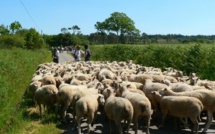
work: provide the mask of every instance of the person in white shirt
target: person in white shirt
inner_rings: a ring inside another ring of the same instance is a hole
[[[76,46],[76,48],[72,51],[72,55],[73,55],[75,61],[81,61],[81,56],[82,56],[86,53],[80,49],[80,46]]]

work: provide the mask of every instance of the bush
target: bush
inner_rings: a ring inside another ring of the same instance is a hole
[[[145,66],[149,66],[158,67],[162,69],[166,68],[167,67],[172,67],[176,69],[180,70],[184,72],[184,75],[188,75],[190,72],[194,72],[198,74],[201,78],[215,80],[215,72],[213,71],[215,68],[215,48],[211,45],[206,45],[195,44],[191,45],[141,45],[111,45],[95,46],[91,46],[91,49],[94,55],[92,56],[93,60],[97,60],[118,61],[124,61],[133,60],[135,64],[139,64]]]
[[[11,48],[15,47],[20,48],[25,48],[25,42],[26,44],[24,37],[17,35],[3,35],[1,36],[0,37],[0,48]]]

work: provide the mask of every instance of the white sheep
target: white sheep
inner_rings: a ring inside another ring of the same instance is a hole
[[[58,92],[58,90],[56,86],[54,85],[46,85],[44,86],[43,86],[39,88],[35,91],[35,95],[34,97],[36,102],[39,106],[40,115],[42,118],[42,105],[44,105],[44,109],[46,106],[49,113],[50,107],[50,106],[56,103],[56,95]]]
[[[41,88],[42,82],[40,81],[35,81],[31,82],[27,90],[27,94],[33,99],[35,92],[40,86]]]
[[[168,114],[181,118],[187,118],[187,117],[191,120],[194,125],[193,129],[195,132],[197,134],[199,129],[198,120],[197,120],[201,113],[203,109],[203,105],[199,99],[193,97],[183,96],[162,96],[156,91],[154,91],[151,93],[155,99],[156,100],[160,103],[161,110],[163,114],[163,119],[161,124],[159,127],[159,128],[163,126],[165,120],[167,115]]]
[[[152,91],[157,91],[161,90],[165,88],[168,88],[168,86],[164,84],[156,82],[152,82],[152,80],[150,79],[145,79],[145,85],[142,90],[143,91],[150,101],[152,105],[153,109],[157,110],[158,108],[157,104],[152,97],[151,94]]]
[[[67,110],[71,105],[72,107],[74,95],[78,92],[80,92],[83,96],[87,95],[98,94],[98,90],[94,88],[88,88],[85,86],[68,85],[66,85],[60,88],[58,93],[57,95],[57,99],[58,107],[63,106],[60,113],[61,113],[61,117],[64,123],[65,121],[66,123],[66,117],[65,119],[67,111]],[[77,102],[77,97],[76,100]]]
[[[103,95],[99,94],[95,95],[90,95],[82,97],[76,102],[76,108],[75,106],[76,114],[76,121],[78,125],[78,133],[81,134],[81,129],[80,125],[81,123],[81,119],[82,117],[86,117],[87,118],[88,128],[88,134],[90,133],[91,129],[91,124],[93,121],[95,116],[96,116],[99,106],[100,103],[100,105],[104,105],[105,102],[104,97]]]
[[[56,83],[55,79],[53,75],[47,75],[43,77],[42,81],[42,85],[45,85],[52,84],[56,85]]]
[[[122,131],[121,122],[122,120],[126,120],[127,122],[127,133],[128,133],[130,126],[131,121],[132,123],[133,115],[133,107],[131,103],[131,102],[124,98],[119,97],[115,97],[113,90],[107,89],[108,96],[106,100],[105,107],[104,105],[106,115],[107,115],[109,119],[109,123],[113,119],[118,128],[119,134],[120,134],[124,133]],[[111,123],[110,126],[110,134],[112,130],[111,129]]]
[[[170,87],[171,87],[172,90],[176,92],[180,92],[191,91],[193,90],[193,86],[189,85],[186,83],[179,82],[175,83],[171,83],[170,81],[165,79],[164,82],[164,83]]]
[[[103,70],[102,68],[98,74],[98,80],[101,81],[104,79],[102,78],[114,79],[114,78],[116,75],[111,71],[106,68],[103,68]]]
[[[117,92],[118,95],[129,100],[131,103],[134,109],[134,115],[133,119],[135,131],[135,134],[137,134],[138,122],[139,117],[146,117],[146,122],[147,128],[146,133],[148,134],[150,133],[149,130],[151,116],[153,112],[151,108],[151,104],[149,100],[145,95],[140,95],[142,94],[136,93],[131,92],[127,89],[128,88],[122,85],[119,85],[119,87],[116,92]]]
[[[170,95],[173,96],[187,96],[194,97],[200,100],[202,103],[204,107],[204,110],[207,110],[207,122],[204,128],[203,132],[205,133],[210,126],[212,121],[212,116],[215,111],[215,92],[213,91],[212,91],[205,89],[200,89],[192,91],[182,92],[178,93],[166,88],[162,90],[160,90],[160,92],[161,94],[167,96],[165,95],[170,96]]]

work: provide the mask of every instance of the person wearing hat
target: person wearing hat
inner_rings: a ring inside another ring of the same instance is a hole
[[[81,50],[79,45],[77,46],[76,47],[72,52],[72,56],[73,55],[75,61],[81,61],[81,56],[85,54],[84,51]]]

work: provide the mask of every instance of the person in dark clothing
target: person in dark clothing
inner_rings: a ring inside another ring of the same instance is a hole
[[[53,62],[58,63],[59,63],[59,52],[57,48],[54,48],[54,50],[52,54]]]
[[[90,61],[92,55],[91,51],[88,47],[88,45],[84,45],[85,51],[85,61]]]

